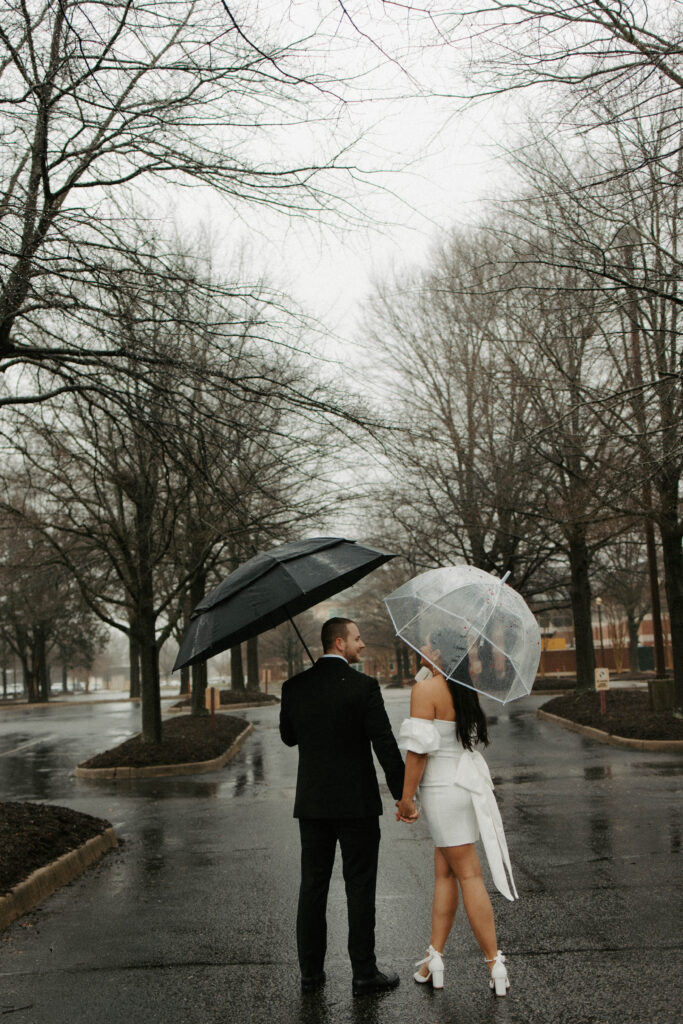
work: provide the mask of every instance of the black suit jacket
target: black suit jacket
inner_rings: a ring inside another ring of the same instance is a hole
[[[390,725],[377,680],[354,670],[342,658],[320,658],[314,666],[284,683],[281,696],[280,733],[285,744],[300,747],[294,816],[305,818],[365,817],[382,814],[382,806],[372,752],[373,748],[384,771],[389,788],[395,799],[401,798],[403,783],[403,761]]]

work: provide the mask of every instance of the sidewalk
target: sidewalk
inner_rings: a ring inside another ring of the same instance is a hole
[[[298,870],[298,833],[291,816],[297,753],[279,743],[276,706],[242,713],[257,728],[237,758],[219,773],[182,779],[92,784],[73,779],[70,767],[134,723],[137,711],[124,705],[74,708],[62,728],[60,716],[51,716],[45,739],[3,760],[0,799],[42,799],[109,818],[123,844],[91,870],[0,936],[0,1010],[20,1024],[288,1024],[489,1024],[677,1024],[680,1019],[682,848],[683,827],[680,792],[683,757],[624,751],[595,743],[535,719],[539,698],[531,697],[505,708],[488,704],[493,742],[487,755],[507,833],[520,901],[514,904],[493,896],[500,944],[508,958],[512,987],[508,1000],[489,996],[484,966],[461,909],[446,950],[446,989],[435,993],[411,982],[412,967],[428,942],[431,895],[431,845],[423,823],[411,828],[395,823],[386,791],[379,879],[377,944],[380,963],[398,970],[403,981],[396,993],[353,1000],[347,959],[343,880],[337,863],[329,901],[328,983],[318,995],[301,997],[294,938]],[[0,736],[9,750],[34,727],[45,731],[46,719],[29,716],[0,725]],[[394,728],[408,712],[408,692],[384,692]]]

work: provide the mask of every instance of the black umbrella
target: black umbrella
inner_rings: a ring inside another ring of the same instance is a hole
[[[189,626],[183,638],[173,670],[205,660],[276,626],[352,585],[395,555],[375,550],[342,538],[326,537],[293,542],[256,555],[238,568],[195,607]]]

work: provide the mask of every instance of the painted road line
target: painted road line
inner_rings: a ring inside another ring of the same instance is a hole
[[[34,745],[49,741],[55,738],[54,734],[48,734],[48,735],[28,741],[16,747],[6,751],[0,752],[0,757],[8,756],[18,752]]]

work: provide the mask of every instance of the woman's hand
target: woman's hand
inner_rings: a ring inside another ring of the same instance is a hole
[[[396,820],[412,824],[419,818],[419,811],[414,797],[402,797],[396,804],[397,809]]]

